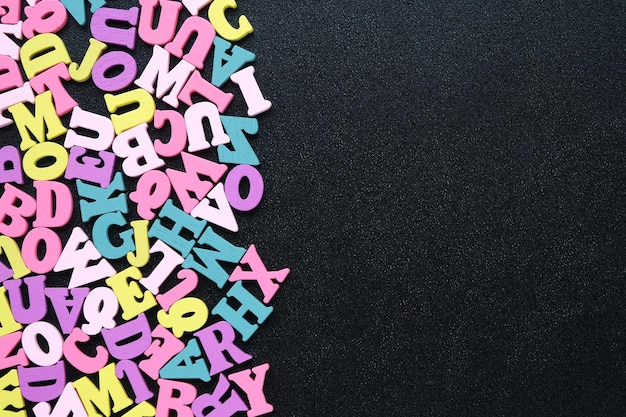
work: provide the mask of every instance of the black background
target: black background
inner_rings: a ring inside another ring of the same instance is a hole
[[[293,270],[275,302],[276,314],[255,339],[270,353],[273,375],[267,386],[278,416],[595,416],[626,416],[624,204],[625,200],[625,2],[615,1],[432,1],[321,1],[310,2],[240,1],[257,30],[249,43],[257,54],[258,78],[275,107],[262,121],[256,148],[263,163],[268,194],[247,231],[277,267],[287,265]]]
[[[241,0],[231,19],[244,12],[256,31],[239,44],[254,52],[257,81],[274,108],[259,118],[260,132],[250,141],[260,159],[265,183],[265,199],[253,213],[240,215],[239,243],[254,243],[269,269],[292,268],[274,301],[275,312],[245,346],[261,362],[271,363],[265,394],[279,416],[626,416],[625,258],[624,225],[626,150],[624,143],[626,7],[623,1],[365,1],[322,0],[313,2]],[[64,29],[72,57],[82,56],[87,42],[83,31]],[[150,49],[136,49],[140,69],[150,57]],[[91,109],[106,113],[100,96],[94,96]],[[109,1],[109,7],[128,8],[130,1]]]

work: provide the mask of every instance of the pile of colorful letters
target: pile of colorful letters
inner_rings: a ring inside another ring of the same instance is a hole
[[[258,159],[248,140],[259,128],[257,116],[272,107],[259,88],[252,63],[256,55],[235,43],[252,34],[253,26],[232,0],[141,0],[137,6],[124,9],[96,0],[0,0],[0,255],[0,416],[73,417],[99,416],[220,417],[242,414],[253,417],[274,411],[265,396],[264,383],[269,364],[256,364],[243,346],[273,311],[270,303],[290,270],[268,270],[253,244],[242,248],[227,238],[240,229],[235,214],[257,208],[264,192]],[[85,30],[83,56],[75,56],[66,43],[70,24]],[[246,115],[226,115],[238,93]],[[197,294],[201,286],[220,293],[211,304]],[[139,43],[152,57],[138,65],[134,51]],[[106,111],[96,111],[98,99]]]

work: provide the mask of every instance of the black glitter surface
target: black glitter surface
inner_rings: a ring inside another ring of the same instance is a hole
[[[276,301],[276,313],[255,341],[271,347],[273,378],[269,381],[278,416],[626,416],[625,307],[625,157],[626,7],[623,2],[375,1],[355,3],[325,0],[314,2],[242,2],[257,30],[251,42],[259,56],[258,69],[264,89],[275,103],[256,142],[267,185],[266,200],[245,228],[278,265],[289,265],[293,270]]]
[[[279,416],[626,416],[626,302],[625,181],[626,3],[619,1],[407,1],[239,1],[237,10],[246,14],[256,31],[240,44],[257,55],[255,66],[258,83],[274,108],[259,118],[260,132],[251,139],[265,182],[265,199],[255,211],[238,217],[241,232],[230,239],[239,244],[255,243],[268,268],[291,267],[291,273],[272,302],[275,311],[245,346],[258,363],[270,362],[265,394]],[[139,67],[143,69],[151,51],[136,51]],[[128,8],[130,1],[109,1],[109,7]],[[77,36],[76,44],[86,46],[86,38]]]

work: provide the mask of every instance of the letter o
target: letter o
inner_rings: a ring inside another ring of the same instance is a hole
[[[50,366],[55,364],[62,358],[63,338],[58,329],[50,323],[40,321],[28,325],[24,330],[22,336],[22,345],[25,353],[30,360],[37,365],[42,366]],[[45,340],[48,346],[47,353],[41,346],[37,336],[42,336]]]
[[[60,144],[53,142],[43,142],[37,144],[29,149],[23,156],[23,169],[27,176],[34,180],[44,181],[55,180],[62,176],[66,169],[68,162],[68,154],[65,148]],[[47,157],[53,158],[54,162],[45,166],[39,166],[39,163]]]
[[[58,235],[53,231],[47,228],[33,228],[25,237],[22,246],[22,256],[27,267],[33,272],[40,274],[44,274],[52,271],[62,252],[62,244]],[[38,252],[39,245],[42,241],[45,243],[46,249],[43,259],[39,259]]]
[[[263,195],[264,187],[263,178],[257,169],[249,165],[238,165],[230,171],[225,181],[225,193],[230,204],[234,208],[240,211],[249,211],[257,207],[261,200]],[[248,179],[250,186],[248,196],[242,199],[240,192],[240,187],[241,181],[244,177]]]
[[[134,59],[129,53],[122,51],[111,51],[101,56],[94,65],[92,72],[92,78],[96,86],[103,91],[112,92],[118,91],[130,85],[135,80],[137,72],[137,65]],[[107,78],[106,74],[109,70],[122,65],[122,71],[118,74]]]

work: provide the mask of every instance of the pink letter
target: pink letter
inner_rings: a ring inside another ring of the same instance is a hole
[[[141,10],[139,21],[139,35],[144,42],[153,45],[162,45],[168,42],[173,38],[182,4],[176,1],[162,0],[140,0]],[[160,19],[156,29],[153,29],[155,11],[157,4],[161,6]]]
[[[185,347],[184,343],[177,338],[163,326],[159,325],[152,331],[152,336],[154,340],[147,350],[144,353],[148,359],[142,360],[139,364],[139,368],[155,380],[159,378],[159,370],[173,357]],[[161,343],[158,339],[162,339]]]
[[[266,374],[269,368],[269,364],[264,364],[255,367],[250,370],[246,370],[228,375],[228,379],[234,382],[246,392],[250,405],[250,409],[247,413],[248,417],[254,417],[268,413],[273,412],[273,406],[267,403],[266,397],[263,392],[263,388]],[[253,380],[252,374],[256,375]]]
[[[160,156],[169,157],[174,157],[181,153],[184,149],[186,143],[187,137],[186,127],[184,118],[178,111],[170,110],[156,110],[154,116],[154,127],[157,129],[162,129],[167,121],[169,123],[171,132],[170,137],[167,143],[163,143],[160,139],[156,139],[154,143],[155,150]]]
[[[80,342],[90,342],[90,337],[78,328],[74,328],[63,344],[63,352],[68,362],[78,370],[86,374],[92,374],[97,372],[105,366],[109,357],[107,349],[100,345],[96,347],[96,355],[92,357],[85,354],[78,348],[77,343]]]
[[[21,237],[27,232],[29,225],[25,217],[32,217],[36,211],[36,200],[31,196],[6,182],[4,192],[0,198],[0,233],[10,237]]]
[[[176,417],[194,417],[193,413],[189,405],[195,400],[197,391],[194,385],[182,382],[160,379],[157,381],[160,388],[156,408],[156,417],[169,417],[171,410],[176,410]]]
[[[63,183],[51,181],[34,181],[34,186],[36,190],[36,198],[37,204],[36,217],[32,227],[47,227],[52,228],[65,226],[69,221],[72,215],[73,209],[73,203],[72,194],[69,188]],[[52,210],[56,204],[56,213]]]
[[[60,1],[52,0],[41,0],[32,7],[27,6],[23,9],[28,19],[24,21],[22,30],[28,39],[34,37],[36,33],[55,33],[65,26],[68,18],[66,9]]]
[[[53,230],[46,228],[33,228],[25,237],[22,246],[22,257],[27,267],[33,272],[41,274],[45,274],[52,271],[62,252],[62,245],[59,237]],[[41,242],[45,243],[45,251],[42,259],[39,259],[38,252]]]
[[[194,92],[199,94],[216,105],[220,113],[223,113],[227,108],[235,96],[230,93],[226,93],[221,90],[202,78],[201,74],[195,69],[179,94],[178,99],[190,106],[193,104],[191,96]]]
[[[207,19],[194,16],[192,16],[186,19],[173,40],[165,46],[165,49],[173,55],[183,59],[192,64],[199,69],[203,69],[205,60],[212,46],[216,35],[216,31]],[[194,33],[196,38],[188,53],[183,56],[183,49],[189,42]]]
[[[16,347],[20,344],[22,333],[19,331],[0,337],[0,370],[19,365],[25,366],[29,364],[29,361],[22,347],[17,349],[17,353],[13,355],[10,354],[16,349]]]
[[[161,207],[169,197],[171,190],[171,185],[167,176],[164,172],[157,170],[145,172],[138,181],[136,191],[130,193],[129,197],[133,202],[137,203],[137,212],[143,219],[150,220],[154,219],[155,215],[152,210]]]
[[[68,417],[71,413],[73,417],[88,417],[80,398],[71,383],[67,383],[53,410],[47,402],[41,402],[33,406],[33,411],[36,417]]]

